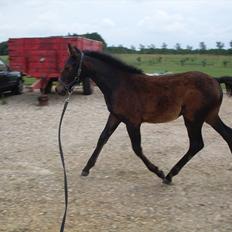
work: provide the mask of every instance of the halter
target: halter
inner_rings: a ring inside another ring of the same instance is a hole
[[[84,58],[84,54],[81,50],[80,54],[81,54],[80,62],[76,72],[75,72],[76,74],[73,81],[72,80],[69,84],[65,84],[62,80],[59,80],[59,81],[64,87],[69,94],[70,96],[73,91],[73,88],[75,84],[80,83],[80,77],[82,69],[82,65]]]

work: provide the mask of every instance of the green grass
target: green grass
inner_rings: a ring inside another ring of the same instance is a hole
[[[4,63],[8,63],[8,56],[0,56],[0,58]]]
[[[37,79],[33,77],[24,76],[23,80],[24,78],[24,85],[29,86],[31,86]]]
[[[219,76],[228,75],[232,76],[232,56],[214,55],[164,55],[154,54],[156,55],[150,54],[117,54],[115,55],[127,63],[137,67],[148,73],[162,72],[166,71],[175,73],[179,72],[194,71],[201,71],[213,76]]]

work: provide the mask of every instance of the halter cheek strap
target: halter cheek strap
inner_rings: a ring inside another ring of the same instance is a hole
[[[59,81],[69,93],[73,92],[73,86],[78,83],[80,83],[80,77],[82,70],[82,66],[84,58],[84,54],[82,51],[81,54],[79,65],[77,70],[76,73],[74,80],[68,84],[66,84],[61,80],[59,80]]]
[[[79,66],[77,72],[77,74],[75,78],[78,83],[80,80],[79,81],[82,69],[82,65],[84,58],[84,54],[85,53],[81,52],[81,56]]]

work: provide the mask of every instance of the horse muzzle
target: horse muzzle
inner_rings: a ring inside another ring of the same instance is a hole
[[[65,89],[63,85],[59,82],[58,82],[55,89],[56,93],[62,96],[65,96],[67,91]]]

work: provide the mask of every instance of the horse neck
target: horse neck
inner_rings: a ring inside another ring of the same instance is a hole
[[[87,72],[89,76],[96,84],[100,89],[104,95],[108,94],[106,95],[112,94],[115,89],[119,86],[120,80],[120,75],[117,75],[118,72],[108,64],[102,61],[89,57],[88,58],[86,62],[87,69],[88,71]]]

